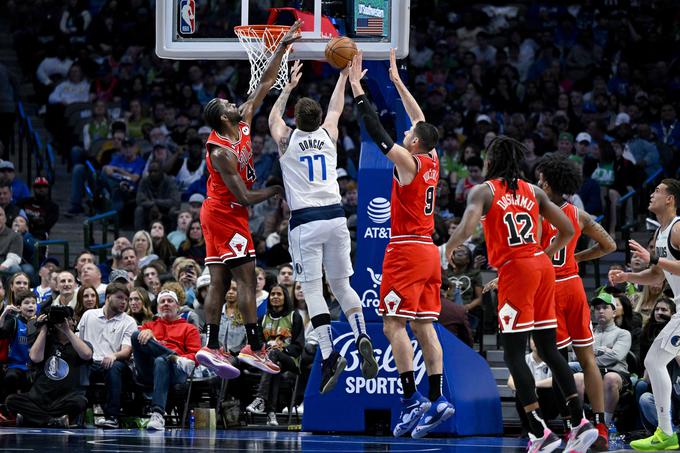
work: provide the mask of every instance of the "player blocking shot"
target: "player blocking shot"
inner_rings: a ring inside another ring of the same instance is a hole
[[[439,179],[439,163],[435,147],[439,138],[436,127],[426,122],[422,111],[399,77],[394,51],[392,49],[390,61],[390,76],[401,97],[413,126],[404,135],[403,146],[394,143],[381,124],[375,110],[370,104],[360,82],[363,76],[361,51],[354,58],[348,73],[356,107],[368,133],[379,149],[395,164],[391,198],[391,238],[386,248],[383,263],[379,310],[383,317],[383,330],[391,346],[403,389],[402,408],[393,433],[396,437],[409,433],[415,439],[426,435],[454,414],[454,407],[442,394],[442,348],[432,323],[439,318],[441,274],[438,249],[432,241],[436,187]],[[406,329],[408,321],[422,349],[429,381],[429,399],[417,392],[413,365],[414,351]]]
[[[206,244],[206,262],[211,276],[210,284],[204,305],[208,343],[196,355],[198,362],[211,369],[224,379],[236,378],[241,372],[232,364],[233,359],[227,350],[220,349],[218,337],[220,314],[232,277],[239,285],[238,304],[245,321],[247,343],[241,351],[238,359],[267,373],[275,374],[279,372],[279,366],[270,360],[262,341],[257,322],[255,290],[255,248],[248,225],[248,206],[284,193],[281,185],[255,190],[251,190],[256,178],[251,147],[250,126],[253,116],[276,81],[278,70],[287,47],[301,36],[297,33],[302,23],[298,20],[282,38],[257,87],[246,101],[239,107],[225,99],[214,98],[204,108],[204,119],[212,129],[206,144],[206,164],[209,174],[207,185],[207,197],[201,210],[201,222]]]
[[[278,145],[286,198],[291,211],[288,237],[296,280],[301,283],[312,325],[318,336],[323,363],[320,393],[324,394],[332,390],[346,365],[346,360],[334,350],[329,309],[323,295],[323,269],[331,288],[351,326],[362,362],[361,369],[365,379],[375,378],[378,372],[378,365],[374,356],[372,342],[367,334],[360,298],[348,281],[353,272],[350,256],[351,242],[337,181],[337,156],[338,122],[344,107],[344,96],[347,78],[347,69],[340,73],[329,103],[326,115],[322,122],[322,109],[318,101],[305,97],[297,101],[295,107],[295,130],[288,127],[282,119],[289,96],[300,80],[302,64],[298,60],[293,67],[290,80],[282,91],[269,116],[270,133]]]
[[[586,452],[598,436],[598,431],[584,416],[573,375],[565,359],[558,351],[556,344],[557,321],[554,302],[555,274],[550,257],[568,245],[574,234],[574,227],[562,210],[549,199],[543,190],[523,180],[519,164],[524,154],[524,145],[509,137],[499,135],[488,144],[485,165],[487,182],[474,187],[469,193],[466,208],[461,222],[446,244],[446,253],[449,261],[454,250],[472,235],[480,220],[483,226],[489,263],[498,269],[498,307],[499,325],[503,338],[505,362],[516,384],[517,396],[525,411],[529,422],[529,452],[549,452],[559,448],[562,440],[546,426],[541,416],[533,376],[524,358],[529,334],[533,337],[539,355],[550,368],[564,398],[574,427],[571,429],[565,451]],[[544,251],[538,242],[540,215],[557,228],[554,239]]]
[[[655,242],[655,250],[652,254],[638,242],[631,240],[629,244],[634,256],[639,258],[650,267],[638,273],[629,273],[618,270],[611,273],[612,283],[630,282],[643,285],[661,285],[665,279],[673,292],[676,305],[680,299],[680,217],[677,212],[680,201],[680,181],[673,179],[663,179],[650,196],[649,211],[656,215],[660,225],[654,236]],[[671,407],[672,382],[667,367],[668,363],[680,355],[680,314],[676,313],[656,337],[645,358],[644,364],[653,390],[659,425],[652,436],[634,441],[630,444],[633,449],[641,451],[679,450],[678,435],[673,429]]]

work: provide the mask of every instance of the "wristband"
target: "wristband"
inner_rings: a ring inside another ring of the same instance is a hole
[[[658,265],[659,259],[660,258],[656,255],[651,255],[650,258],[649,264],[650,266],[654,265]]]

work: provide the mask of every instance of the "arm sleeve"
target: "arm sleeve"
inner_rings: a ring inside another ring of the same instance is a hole
[[[292,336],[290,344],[284,348],[284,352],[290,356],[295,358],[300,356],[304,347],[304,329],[302,319],[300,315],[296,311],[293,316],[293,323]]]
[[[371,138],[378,146],[385,155],[391,150],[394,145],[394,140],[389,136],[380,122],[376,111],[372,107],[366,95],[359,95],[354,100],[360,115]]]

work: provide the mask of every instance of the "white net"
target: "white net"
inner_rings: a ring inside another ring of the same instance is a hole
[[[266,67],[272,59],[279,42],[286,33],[290,27],[286,26],[247,25],[235,27],[235,31],[248,56],[251,66],[251,78],[249,84],[248,95],[254,91],[258,84]],[[286,51],[279,67],[277,79],[273,87],[282,90],[288,81],[288,57],[291,47],[289,46]]]

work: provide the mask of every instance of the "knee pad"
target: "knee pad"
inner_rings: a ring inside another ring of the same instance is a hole
[[[319,315],[329,314],[328,306],[323,294],[322,279],[317,279],[306,282],[300,282],[302,290],[304,294],[306,304],[310,319],[312,319]]]
[[[361,310],[361,302],[357,293],[349,284],[349,278],[341,278],[339,279],[329,279],[329,283],[331,290],[335,296],[345,314],[352,309],[357,309]]]

